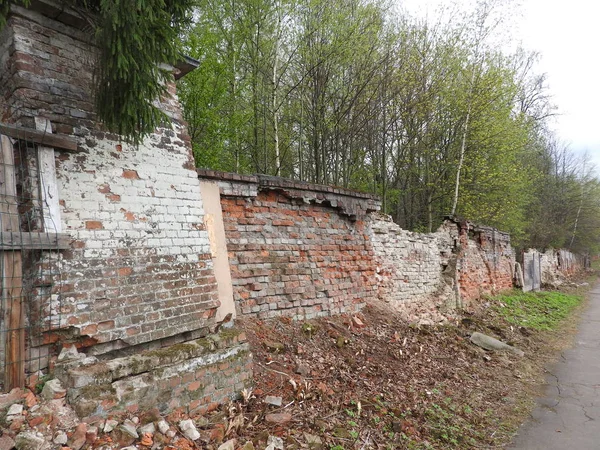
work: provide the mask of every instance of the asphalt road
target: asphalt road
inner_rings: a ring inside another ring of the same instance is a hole
[[[532,414],[532,419],[521,427],[509,449],[540,450],[566,449],[571,450],[600,450],[600,283],[591,291],[588,309],[583,312],[580,327],[573,347],[563,352],[559,361],[548,369],[547,381],[549,385],[545,394]]]

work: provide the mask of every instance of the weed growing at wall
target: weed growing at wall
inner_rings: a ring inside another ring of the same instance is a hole
[[[582,297],[578,295],[572,295],[556,292],[551,292],[525,293],[517,291],[513,291],[512,293],[498,296],[494,298],[496,303],[495,307],[500,314],[510,323],[519,326],[523,326],[538,330],[551,330],[557,328],[561,321],[567,317],[582,300]]]

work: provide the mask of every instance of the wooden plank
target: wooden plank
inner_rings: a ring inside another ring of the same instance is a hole
[[[18,232],[20,228],[19,226],[17,200],[16,195],[16,178],[14,166],[14,159],[13,146],[11,141],[8,137],[0,135],[0,227],[1,231],[11,231]]]
[[[57,179],[54,152],[54,148],[41,145],[38,145],[39,178],[41,194],[43,221],[43,231],[59,233],[62,231]],[[48,134],[52,134],[52,128],[49,120],[42,117],[36,117],[35,120],[37,130]]]
[[[59,134],[50,134],[29,128],[19,127],[12,125],[0,123],[0,133],[15,139],[26,140],[33,142],[37,144],[41,144],[50,147],[58,148],[71,151],[78,151],[77,140],[70,136]]]
[[[70,244],[72,239],[70,235],[62,233],[52,233],[20,232],[0,232],[0,250],[49,250],[63,250],[72,248]]]
[[[2,297],[8,313],[7,334],[5,356],[5,388],[11,389],[24,386],[25,379],[24,375],[25,349],[24,309],[22,302],[22,256],[20,251],[2,251],[3,266],[2,287]],[[0,167],[0,185],[3,189],[0,193],[0,200],[3,204],[0,230],[17,234],[19,230],[19,222],[13,147],[12,142],[5,136],[0,136],[1,151],[0,155],[2,159]]]
[[[20,250],[12,252],[2,252],[4,255],[4,294],[8,310],[9,319],[8,324],[8,331],[6,345],[6,351],[7,359],[5,369],[5,383],[8,390],[18,387],[23,387],[25,380],[24,372],[26,351],[25,346],[24,311],[22,299],[22,258]]]

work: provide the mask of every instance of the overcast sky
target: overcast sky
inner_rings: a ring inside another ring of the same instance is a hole
[[[600,35],[598,29],[598,20],[600,12],[600,3],[593,0],[521,0],[519,4],[512,7],[511,20],[515,20],[511,32],[515,41],[520,41],[525,49],[539,51],[542,55],[537,71],[547,73],[550,90],[560,115],[554,119],[553,127],[561,140],[570,145],[571,149],[578,152],[588,151],[600,174],[600,127],[598,111],[600,107]],[[412,13],[422,14],[428,9],[430,16],[438,3],[444,4],[443,0],[396,0]],[[472,3],[472,0],[458,0],[459,3]]]

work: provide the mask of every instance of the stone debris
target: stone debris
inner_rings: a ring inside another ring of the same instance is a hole
[[[15,439],[15,447],[19,450],[44,450],[50,448],[49,444],[40,433],[36,433],[29,431],[25,431],[17,435]]]
[[[99,430],[98,427],[94,426],[89,426],[86,433],[86,443],[90,444],[94,443],[97,439]]]
[[[282,397],[278,396],[274,396],[268,395],[263,399],[264,403],[274,406],[278,407],[282,406]]]
[[[130,420],[125,420],[122,424],[118,425],[111,433],[112,440],[117,443],[122,447],[125,447],[133,444],[137,440],[139,439],[139,435],[137,432],[135,424]]]
[[[28,390],[26,393],[24,398],[25,406],[31,410],[32,407],[37,406],[38,401],[34,393]]]
[[[47,400],[60,399],[66,397],[66,390],[62,386],[59,379],[53,379],[45,383],[41,394],[42,398]]]
[[[306,444],[312,449],[318,449],[322,447],[323,443],[320,437],[315,435],[310,434],[305,432],[304,435],[305,441],[306,439]]]
[[[268,422],[283,425],[291,421],[292,417],[293,416],[289,413],[274,413],[270,414],[267,414],[264,419]]]
[[[193,441],[194,441],[200,438],[200,434],[196,428],[196,427],[192,419],[182,420],[179,424],[179,428],[185,437]]]
[[[145,433],[142,435],[142,439],[140,441],[140,445],[146,446],[147,447],[151,447],[153,444],[152,433]]]
[[[168,423],[164,420],[160,420],[157,424],[158,429],[162,434],[166,435],[169,430],[170,427]]]
[[[115,420],[109,419],[110,420],[106,420],[103,430],[104,433],[108,433],[112,432],[119,423],[119,422]]]
[[[139,437],[139,433],[138,435],[137,430],[136,424],[129,420],[125,420],[120,426],[119,428],[136,439],[140,438]]]
[[[284,448],[284,443],[282,438],[274,436],[269,436],[267,442],[267,448],[264,450],[283,450]]]
[[[80,450],[84,445],[86,443],[87,425],[86,423],[82,423],[78,425],[68,441],[69,447],[73,450]]]
[[[223,413],[196,416],[192,419],[185,415],[171,416],[168,421],[156,414],[153,421],[148,422],[148,417],[127,415],[127,412],[88,424],[84,422],[80,422],[71,406],[67,405],[62,386],[58,380],[54,379],[46,383],[44,394],[35,395],[30,389],[16,389],[7,394],[0,395],[0,405],[4,405],[4,421],[11,426],[0,435],[0,450],[75,450],[98,449],[105,450],[128,449],[150,449],[154,450],[179,449],[192,450],[202,439],[202,445],[208,444],[214,450],[255,450],[253,442],[244,440],[242,445],[231,435],[226,440],[225,436],[244,426],[243,415],[237,415],[227,423]],[[268,420],[277,426],[287,424],[293,417],[288,413],[269,414]],[[268,405],[281,406],[284,399],[280,396],[267,396],[263,399]],[[279,450],[279,441],[273,440],[269,442],[271,450]],[[171,427],[169,420],[177,420],[179,430]],[[264,440],[259,448],[265,448]],[[74,352],[66,354],[74,356]]]
[[[0,410],[10,407],[13,403],[19,402],[22,397],[22,389],[14,388],[10,392],[6,394],[0,395]]]
[[[236,441],[235,439],[231,439],[222,444],[218,447],[218,450],[235,450],[235,445]]]
[[[296,366],[295,373],[296,373],[301,375],[305,377],[309,376],[311,371],[310,367],[306,364],[302,363],[300,363]]]
[[[142,434],[149,434],[153,435],[156,431],[156,427],[153,422],[151,422],[147,424],[140,427],[139,429],[139,433]]]
[[[54,439],[53,438],[53,443],[57,444],[58,445],[66,445],[68,441],[68,437],[66,433],[63,431],[59,431],[56,435]]]
[[[7,415],[7,421],[10,421],[9,417],[11,416],[15,416],[22,415],[24,408],[22,404],[14,404],[9,407],[9,408],[6,415]]]
[[[364,328],[365,326],[364,322],[361,319],[356,316],[352,316],[352,322],[355,327],[360,328]]]
[[[478,332],[474,332],[471,336],[470,341],[474,344],[486,350],[493,351],[507,351],[512,353],[518,356],[524,356],[524,352],[501,341],[494,338]]]
[[[13,449],[15,445],[15,441],[10,437],[8,435],[4,434],[4,435],[0,436],[0,450],[9,450]]]

